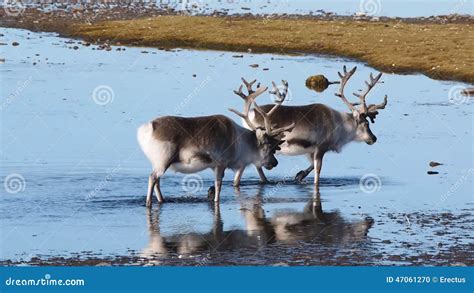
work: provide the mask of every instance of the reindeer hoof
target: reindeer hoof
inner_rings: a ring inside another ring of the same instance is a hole
[[[296,174],[295,178],[295,182],[296,181],[301,183],[307,175],[305,171],[303,170],[301,171],[300,171]]]
[[[208,200],[214,200],[215,194],[215,186],[213,185],[214,186],[210,186],[208,190],[207,197],[208,195]]]
[[[152,205],[151,201],[147,201],[146,203],[146,207],[149,208],[153,207],[152,206]]]

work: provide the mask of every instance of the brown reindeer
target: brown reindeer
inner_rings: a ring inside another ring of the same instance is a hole
[[[153,169],[149,178],[146,206],[151,208],[153,191],[155,191],[158,202],[163,202],[163,197],[160,188],[160,179],[168,168],[183,173],[194,173],[209,168],[213,169],[215,173],[215,182],[214,201],[218,202],[225,169],[229,168],[236,171],[234,185],[238,186],[243,172],[247,165],[253,164],[260,168],[264,167],[269,170],[276,166],[278,162],[274,155],[282,142],[280,138],[285,131],[291,131],[293,125],[288,125],[277,128],[272,127],[272,121],[265,121],[266,128],[254,126],[248,117],[248,108],[241,113],[233,109],[229,109],[247,121],[249,130],[240,126],[224,115],[216,115],[190,118],[171,116],[160,117],[139,127],[137,137],[142,150],[150,161]],[[268,88],[259,86],[254,92],[251,85],[247,85],[248,95],[242,94],[242,85],[239,90],[239,95],[253,101]]]
[[[355,72],[356,66],[348,72],[344,65],[343,73],[338,73],[341,79],[339,92],[335,94],[350,108],[350,113],[340,112],[322,104],[313,104],[298,106],[288,106],[282,105],[288,91],[288,83],[283,81],[283,91],[280,92],[274,82],[272,94],[277,96],[276,105],[264,105],[259,107],[254,100],[246,99],[244,109],[250,109],[251,104],[255,104],[255,109],[251,109],[248,116],[252,124],[269,127],[269,122],[274,124],[270,126],[277,127],[294,123],[294,129],[284,137],[285,142],[281,147],[280,153],[286,155],[306,155],[311,162],[310,166],[296,175],[295,179],[301,182],[316,166],[316,172],[314,180],[315,190],[319,190],[320,175],[324,154],[329,151],[341,152],[343,146],[352,141],[365,142],[370,145],[374,144],[377,139],[370,129],[368,118],[373,124],[379,109],[384,109],[387,103],[387,96],[385,95],[383,103],[366,105],[366,98],[371,89],[378,83],[382,73],[374,77],[370,73],[370,81],[366,82],[367,89],[359,94],[354,93],[359,99],[360,103],[352,103],[345,97],[344,89],[348,81]],[[262,182],[268,182],[261,167],[256,166]],[[244,119],[243,124],[247,128],[248,121]]]

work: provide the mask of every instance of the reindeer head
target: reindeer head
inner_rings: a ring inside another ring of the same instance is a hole
[[[241,85],[238,91],[233,92],[245,101],[244,111],[242,113],[234,109],[228,109],[231,111],[241,117],[249,127],[255,134],[257,142],[258,152],[258,160],[254,163],[258,166],[262,166],[269,170],[278,165],[278,161],[275,157],[275,152],[280,149],[280,145],[284,142],[282,134],[286,131],[290,131],[294,128],[294,124],[279,128],[274,128],[271,122],[271,116],[275,111],[283,102],[286,97],[287,89],[281,93],[273,82],[274,90],[270,93],[277,95],[278,98],[273,108],[267,113],[265,112],[256,104],[255,99],[267,90],[267,87],[261,87],[258,83],[255,91],[251,88],[256,81],[248,82],[243,77],[242,80],[247,89],[248,93],[246,96],[242,91],[244,85]],[[248,115],[253,103],[255,110],[261,114],[264,120],[265,127],[257,127],[250,119]],[[284,81],[284,85],[288,86],[288,84]]]
[[[347,82],[356,71],[357,67],[355,67],[348,72],[345,65],[343,68],[343,75],[339,71],[338,74],[341,80],[339,92],[334,95],[338,96],[348,106],[351,111],[356,127],[355,139],[358,141],[364,141],[368,144],[371,145],[375,143],[377,139],[370,129],[368,118],[370,119],[371,123],[375,123],[375,119],[379,109],[384,109],[387,104],[387,95],[385,95],[384,100],[381,104],[371,104],[367,107],[366,100],[366,96],[370,91],[379,81],[383,73],[380,73],[374,78],[371,72],[370,77],[370,81],[366,82],[367,89],[360,93],[352,93],[361,101],[358,103],[352,103],[348,101],[344,94],[344,88]]]

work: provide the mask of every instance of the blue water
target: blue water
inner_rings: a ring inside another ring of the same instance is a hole
[[[365,264],[410,264],[419,257],[421,263],[442,264],[460,261],[451,251],[462,251],[472,243],[473,163],[473,101],[457,94],[468,85],[456,82],[436,81],[421,75],[386,74],[367,100],[379,103],[385,93],[389,95],[389,105],[379,115],[372,129],[378,140],[374,146],[352,143],[339,154],[327,154],[323,166],[321,196],[322,213],[308,212],[307,205],[312,206],[312,175],[302,184],[294,184],[290,179],[309,163],[302,157],[279,157],[280,165],[267,174],[272,181],[282,183],[259,187],[255,170],[249,166],[243,177],[243,186],[239,192],[231,187],[232,172],[227,170],[219,213],[206,199],[207,188],[212,184],[212,172],[206,171],[197,174],[197,187],[190,183],[191,178],[169,171],[162,181],[163,193],[168,202],[148,215],[144,206],[149,163],[139,149],[136,140],[136,127],[160,115],[180,115],[187,116],[224,114],[237,120],[226,108],[242,108],[241,99],[231,92],[239,86],[240,77],[256,78],[265,85],[285,78],[291,86],[288,101],[291,105],[321,102],[345,112],[344,106],[333,94],[336,88],[330,88],[319,95],[304,86],[306,76],[321,73],[334,80],[343,65],[359,67],[346,92],[358,90],[373,69],[361,63],[341,58],[321,56],[285,56],[269,54],[243,54],[244,58],[233,58],[233,52],[178,50],[162,51],[151,48],[128,48],[124,51],[100,51],[48,33],[34,33],[23,30],[1,28],[0,49],[1,105],[0,175],[3,185],[0,200],[0,261],[29,261],[36,256],[42,259],[92,255],[99,260],[109,257],[141,257],[151,264],[182,264],[193,259],[199,264],[340,264],[346,262]],[[376,186],[360,187],[361,177],[375,179]],[[271,102],[271,96],[261,95],[260,103]],[[433,169],[428,165],[431,160],[444,164]],[[436,175],[427,175],[430,170],[440,172]],[[13,41],[20,42],[19,46],[10,46]],[[326,255],[323,262],[317,254]],[[430,258],[420,257],[429,252]]]

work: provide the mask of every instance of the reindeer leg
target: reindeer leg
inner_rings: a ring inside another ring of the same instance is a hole
[[[269,182],[266,176],[263,171],[262,167],[256,167],[256,169],[260,178],[260,183],[265,184],[269,183]]]
[[[148,184],[148,188],[146,200],[146,207],[151,208],[152,204],[153,189],[154,189],[156,182],[156,176],[154,170],[149,176]]]
[[[314,156],[314,153],[312,153],[308,155],[308,159],[311,163],[311,165],[307,168],[298,172],[295,177],[295,181],[300,182],[302,182],[304,178],[305,178],[312,172],[314,168],[314,164],[313,160]]]
[[[160,180],[161,176],[159,176],[156,178],[156,182],[154,188],[157,199],[159,203],[162,203],[164,201],[160,188]]]
[[[241,177],[244,171],[244,168],[242,168],[238,169],[235,173],[234,182],[233,180],[233,185],[234,187],[238,187],[240,184]]]
[[[152,203],[153,189],[154,191],[157,199],[160,204],[164,201],[161,191],[160,186],[160,179],[163,175],[167,169],[167,167],[166,167],[161,170],[156,170],[151,173],[149,177],[148,189],[146,202],[146,206],[151,209]]]
[[[222,184],[222,180],[224,176],[225,167],[219,166],[215,168],[215,191],[214,200],[215,202],[219,202],[221,189]]]
[[[316,173],[314,178],[315,194],[319,194],[320,173],[321,172],[323,156],[324,156],[324,152],[319,152],[319,151],[315,153],[314,158],[314,165],[316,169],[315,171]]]

